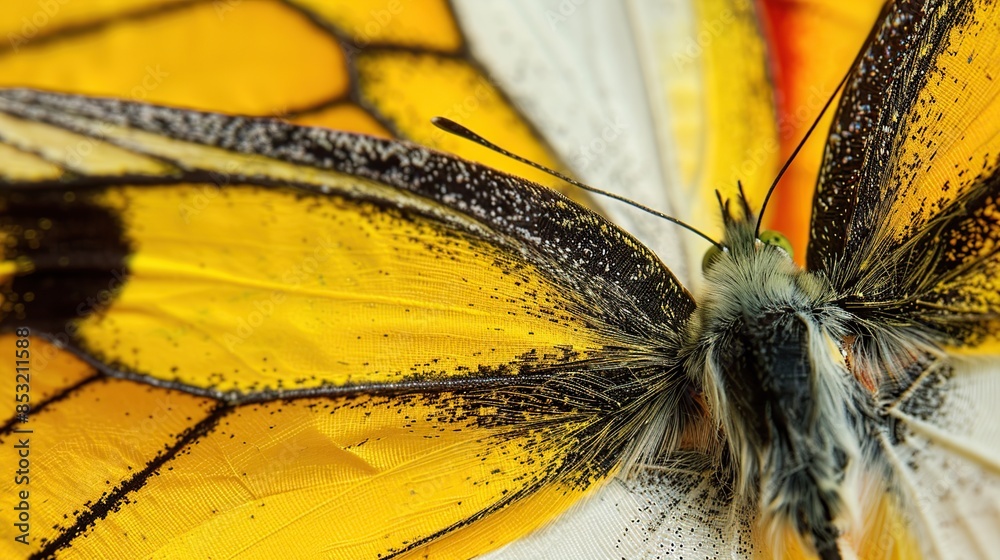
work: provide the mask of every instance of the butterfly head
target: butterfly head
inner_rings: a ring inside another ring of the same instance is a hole
[[[725,230],[723,244],[710,246],[703,257],[702,268],[705,273],[722,259],[726,257],[743,259],[750,258],[752,253],[760,252],[773,253],[775,249],[779,251],[778,255],[783,255],[790,261],[793,254],[791,243],[782,233],[772,230],[757,231],[756,215],[751,208],[741,188],[736,204],[732,204],[734,199],[724,201],[718,193]]]

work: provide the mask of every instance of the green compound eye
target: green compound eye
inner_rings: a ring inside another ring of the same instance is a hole
[[[703,273],[705,272],[722,256],[723,252],[719,247],[715,246],[711,246],[706,252],[703,258],[702,267]]]
[[[793,256],[792,246],[788,239],[782,234],[776,231],[766,230],[760,233],[759,238],[763,243],[781,248],[783,250],[787,253],[789,257]]]

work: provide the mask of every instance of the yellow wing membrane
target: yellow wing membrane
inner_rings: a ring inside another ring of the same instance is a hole
[[[95,556],[257,556],[396,557],[436,550],[435,557],[469,557],[514,539],[551,518],[616,469],[645,428],[652,402],[674,405],[689,395],[675,359],[682,325],[694,308],[690,297],[650,253],[610,223],[543,187],[416,146],[288,124],[23,90],[0,91],[0,135],[9,151],[32,164],[42,161],[59,172],[9,172],[0,191],[4,245],[2,327],[21,328],[70,348],[82,358],[83,379],[68,379],[29,416],[47,452],[36,464],[32,553]],[[9,538],[5,554],[24,554]],[[1,437],[17,437],[13,420]]]

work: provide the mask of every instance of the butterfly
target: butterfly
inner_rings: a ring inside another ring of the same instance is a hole
[[[20,90],[2,93],[3,136],[20,176],[5,186],[5,328],[27,328],[73,348],[83,361],[59,354],[61,380],[33,377],[51,395],[37,412],[47,431],[29,437],[44,450],[71,441],[87,472],[71,472],[72,460],[39,452],[39,471],[63,470],[62,484],[95,491],[70,521],[58,521],[37,551],[108,555],[255,553],[470,556],[519,535],[567,506],[627,463],[666,467],[646,472],[645,483],[678,512],[712,516],[736,528],[724,536],[749,551],[761,522],[829,558],[854,545],[869,554],[888,548],[905,557],[919,546],[929,556],[988,554],[989,523],[977,530],[975,513],[993,511],[988,415],[995,327],[995,156],[990,93],[997,19],[992,3],[899,3],[884,12],[838,110],[817,195],[807,273],[793,267],[785,249],[757,241],[755,215],[737,198],[726,208],[725,250],[707,260],[708,289],[698,304],[651,252],[606,220],[523,180],[410,145],[264,121]],[[81,503],[48,477],[31,501],[64,512]],[[957,97],[963,112],[921,98],[941,90]],[[125,457],[108,452],[100,434],[123,434]],[[710,535],[658,540],[657,545],[713,543]],[[807,379],[749,376],[772,370]],[[852,504],[869,519],[849,525]],[[873,526],[873,542],[851,536]],[[902,129],[929,143],[907,144]],[[730,302],[755,311],[741,318]],[[792,416],[781,422],[761,410]]]

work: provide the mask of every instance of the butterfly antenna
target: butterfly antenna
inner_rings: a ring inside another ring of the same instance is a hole
[[[788,169],[810,137],[832,104],[837,95],[844,87],[848,79],[864,53],[864,46],[858,53],[847,72],[833,91],[814,121],[800,141],[799,144],[778,171],[778,175],[771,184],[771,188],[767,189],[767,194],[764,198],[764,204],[761,205],[759,214],[757,214],[757,226],[754,230],[754,237],[760,237],[760,225],[764,220],[764,212],[767,208],[767,203],[771,200],[771,196]],[[867,40],[864,44],[868,44]]]
[[[539,170],[583,190],[619,201],[682,227],[700,236],[721,250],[723,246],[718,242],[695,228],[673,217],[617,194],[596,188],[573,179],[561,173],[511,152],[487,140],[480,135],[457,123],[444,117],[435,117],[430,121],[440,129],[456,136],[476,143],[495,152]]]

